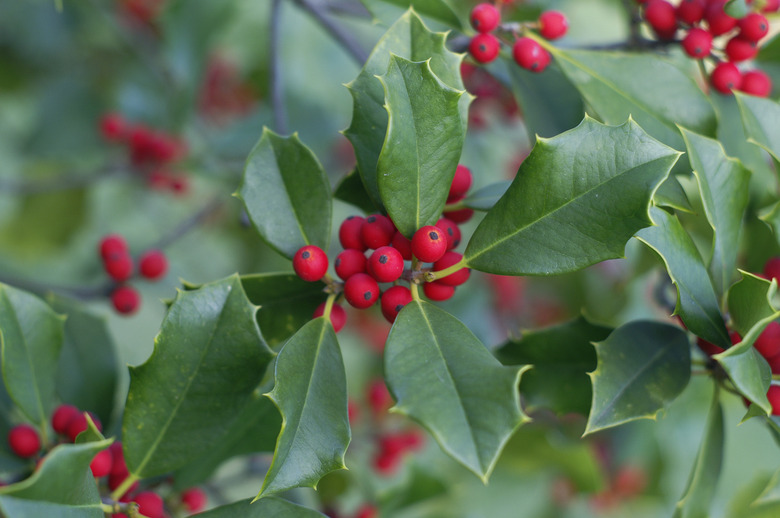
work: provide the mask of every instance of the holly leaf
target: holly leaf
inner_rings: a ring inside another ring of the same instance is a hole
[[[587,415],[590,409],[592,395],[590,379],[588,373],[596,368],[597,364],[596,354],[590,342],[604,341],[612,331],[612,328],[590,323],[581,316],[576,319],[550,328],[523,333],[520,340],[511,340],[496,350],[496,356],[502,363],[510,365],[533,365],[532,369],[523,375],[520,386],[520,390],[528,410],[540,407],[549,408],[560,414],[574,412]]]
[[[759,212],[759,218],[767,224],[771,228],[776,240],[780,245],[780,202],[777,202],[772,205]]]
[[[205,285],[198,290],[179,292],[164,320],[151,357],[143,365],[130,368],[130,386],[123,421],[123,446],[127,465],[131,473],[141,478],[160,475],[179,468],[210,449],[228,434],[229,425],[251,399],[273,355],[264,341],[255,319],[256,308],[247,298],[236,275]]]
[[[348,419],[346,377],[342,356],[335,333],[329,320],[321,317],[310,321],[287,341],[277,357],[274,374],[275,384],[273,390],[266,395],[274,402],[282,416],[282,424],[272,462],[256,500],[296,487],[316,487],[318,481],[329,472],[346,468],[344,457],[351,435]]]
[[[58,360],[63,340],[64,317],[57,315],[47,304],[37,297],[23,291],[0,284],[0,342],[2,349],[2,377],[9,396],[22,412],[42,430],[46,430],[48,419],[51,414],[56,401],[56,381],[58,366]]]
[[[651,214],[656,226],[644,229],[637,233],[636,237],[656,252],[663,260],[670,278],[677,288],[677,301],[674,314],[679,315],[684,323],[694,334],[725,349],[732,345],[719,308],[718,300],[707,270],[695,245],[676,217],[658,208],[651,208]]]
[[[296,133],[289,137],[282,137],[264,127],[262,136],[248,156],[241,185],[237,194],[244,204],[251,222],[266,242],[279,253],[290,258],[304,245],[315,245],[326,251],[329,241],[332,207],[330,184],[326,174],[316,157],[300,140]]]
[[[770,153],[776,161],[780,161],[780,127],[777,123],[780,118],[780,104],[772,100],[746,95],[736,92],[735,96],[739,106],[745,131],[750,141]]]
[[[198,518],[233,518],[237,517],[248,518],[265,518],[269,517],[280,518],[325,518],[325,515],[313,510],[276,497],[268,497],[255,502],[248,499],[215,508],[198,514]]]
[[[746,0],[729,0],[724,7],[724,10],[728,15],[738,19],[740,19],[744,17],[752,11],[752,7],[747,4]]]
[[[483,481],[487,480],[504,445],[518,426],[528,419],[520,408],[517,386],[521,376],[530,366],[502,366],[464,324],[448,313],[427,302],[413,301],[401,310],[389,334],[385,348],[384,361],[386,381],[397,402],[393,410],[411,417],[426,427],[448,454],[480,477]]]
[[[659,187],[655,193],[653,200],[655,206],[666,207],[689,213],[695,213],[686,194],[682,186],[676,176],[670,175]]]
[[[727,156],[720,142],[680,128],[685,141],[690,163],[697,179],[706,216],[714,232],[712,249],[709,261],[709,270],[716,292],[722,294],[730,285],[736,271],[736,264],[742,220],[748,201],[748,185],[751,173],[737,160]]]
[[[380,153],[383,147],[388,127],[388,113],[384,106],[385,94],[382,84],[376,77],[387,73],[392,54],[416,62],[430,60],[430,67],[434,75],[453,90],[463,91],[464,87],[460,74],[460,65],[464,55],[451,53],[445,46],[446,34],[431,32],[424,24],[415,11],[410,9],[393,24],[378,42],[356,79],[346,85],[353,99],[353,112],[351,124],[344,132],[354,147],[359,170],[364,186],[374,205],[383,207],[378,184],[377,165]],[[466,123],[470,96],[463,95],[460,102],[461,122]]]
[[[675,508],[674,518],[706,518],[710,516],[710,509],[715,494],[723,460],[724,438],[724,421],[723,410],[719,400],[719,392],[716,388],[705,428],[705,433],[685,491]]]
[[[665,406],[677,397],[686,386],[690,378],[690,344],[685,332],[678,327],[651,321],[634,321],[617,328],[606,340],[594,344],[598,358],[598,368],[590,374],[593,388],[593,397],[585,434],[612,427],[631,421],[643,418],[655,419]]]
[[[462,117],[459,103],[466,90],[456,90],[446,85],[432,71],[429,61],[413,62],[392,54],[385,76],[378,77],[385,90],[385,104],[388,114],[388,127],[386,137],[376,165],[380,195],[390,217],[400,232],[409,238],[422,226],[435,224],[442,213],[459,160],[465,136],[465,121]]]
[[[512,182],[508,180],[493,183],[475,191],[462,201],[463,205],[469,208],[482,211],[489,211],[507,191]]]
[[[359,171],[355,169],[340,180],[333,194],[334,197],[358,208],[367,214],[379,212],[380,208],[375,205],[372,201],[362,182]]]
[[[780,469],[774,473],[764,489],[757,499],[755,501],[753,505],[756,506],[766,506],[770,505],[780,509]]]
[[[651,224],[648,212],[648,206],[655,190],[667,176],[680,154],[653,139],[631,120],[618,127],[605,126],[587,116],[578,127],[551,139],[539,139],[506,193],[487,214],[470,239],[464,255],[468,266],[485,272],[507,275],[551,275],[574,271],[606,259],[622,257],[627,240],[638,230]]]

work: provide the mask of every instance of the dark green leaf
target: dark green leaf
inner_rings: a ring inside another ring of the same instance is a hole
[[[49,306],[37,297],[23,291],[0,284],[0,341],[2,345],[2,374],[4,383],[10,397],[23,413],[39,427],[45,430],[56,400],[56,379],[59,356],[63,340],[63,326],[64,318],[54,313]]]
[[[690,213],[694,212],[686,193],[676,176],[670,175],[659,187],[653,198],[654,204],[658,206],[671,208],[677,210]]]
[[[340,180],[334,192],[334,197],[358,208],[367,214],[378,212],[379,208],[372,202],[370,197],[364,186],[358,170],[355,169]]]
[[[385,90],[385,104],[389,117],[387,134],[376,166],[380,195],[389,215],[400,232],[409,238],[422,226],[435,224],[441,215],[460,156],[465,136],[466,121],[462,116],[459,103],[466,91],[451,89],[433,73],[429,61],[413,62],[392,54],[386,75],[379,77]]]
[[[745,131],[750,141],[769,152],[776,161],[780,161],[780,127],[777,123],[780,118],[780,104],[772,100],[737,93],[735,95],[739,106]]]
[[[446,0],[360,0],[371,13],[378,19],[386,23],[397,19],[400,13],[405,9],[411,7],[416,11],[423,15],[444,23],[457,29],[462,29],[463,25],[456,13]]]
[[[477,210],[486,211],[490,210],[506,192],[512,182],[509,180],[505,180],[490,184],[474,192],[467,197],[462,202],[466,207]]]
[[[593,387],[593,400],[585,433],[587,434],[641,418],[655,419],[665,406],[677,397],[686,386],[690,378],[690,345],[685,332],[678,327],[651,321],[634,321],[619,327],[604,341],[594,344],[598,358],[598,368],[590,375]]]
[[[275,384],[268,396],[279,409],[282,416],[282,424],[273,459],[257,499],[297,487],[315,487],[320,478],[334,470],[345,469],[344,456],[352,435],[348,421],[346,375],[339,345],[331,324],[323,316],[309,322],[287,341],[277,357],[274,376]]]
[[[243,201],[250,219],[264,240],[283,255],[291,258],[300,247],[311,244],[327,250],[330,232],[332,207],[330,185],[326,174],[316,157],[300,140],[296,133],[290,137],[282,137],[264,127],[262,137],[249,154],[238,195]]]
[[[549,408],[561,414],[575,412],[587,415],[590,409],[591,399],[591,383],[588,374],[596,368],[597,364],[596,354],[590,342],[604,341],[613,329],[590,323],[582,316],[575,320],[549,328],[525,333],[519,341],[510,341],[496,350],[496,354],[501,363],[513,365],[519,364],[532,365],[532,369],[523,375],[520,387],[526,406],[530,410],[536,407]]]
[[[648,205],[656,188],[667,176],[679,153],[654,140],[631,120],[618,127],[605,126],[587,117],[578,127],[552,139],[539,139],[531,154],[526,158],[508,191],[487,214],[471,238],[465,252],[465,259],[470,267],[486,272],[508,275],[549,275],[575,271],[600,261],[623,256],[626,241],[639,229],[649,225]]]
[[[226,505],[198,514],[199,518],[291,518],[324,518],[326,516],[314,510],[303,507],[283,499],[275,497],[267,497],[255,502],[250,501],[249,499]]]
[[[516,428],[527,418],[520,409],[517,387],[521,375],[529,366],[512,367],[502,366],[464,324],[448,313],[427,302],[412,301],[401,310],[391,330],[384,352],[385,372],[387,383],[397,402],[394,409],[415,419],[428,429],[447,453],[486,481],[495,465],[501,450]]]
[[[255,319],[256,308],[247,298],[236,275],[193,291],[179,292],[164,321],[155,342],[154,352],[147,362],[140,366],[130,368],[131,380],[123,422],[123,445],[127,464],[131,473],[142,478],[163,474],[185,465],[220,441],[229,432],[224,423],[229,423],[253,397],[253,393],[260,381],[273,354],[265,344]]]
[[[671,280],[677,287],[677,302],[674,314],[678,314],[687,327],[696,335],[725,349],[731,344],[719,307],[718,300],[707,270],[695,245],[676,217],[669,214],[662,209],[652,208],[651,214],[656,226],[643,229],[635,236],[655,251],[663,260]]]

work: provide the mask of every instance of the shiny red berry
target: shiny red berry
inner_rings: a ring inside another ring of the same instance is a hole
[[[481,33],[485,33],[490,32],[497,28],[500,22],[500,14],[498,10],[494,5],[487,3],[480,3],[473,8],[470,15],[471,26],[477,31]]]
[[[769,30],[769,23],[766,17],[758,13],[753,12],[738,21],[738,25],[740,30],[739,36],[750,41],[757,42],[767,34]]]
[[[407,304],[412,301],[411,291],[406,286],[398,285],[390,288],[381,294],[380,305],[383,316],[391,323],[393,323],[401,309]]]
[[[452,221],[446,218],[441,218],[437,221],[436,226],[443,231],[448,241],[447,250],[451,250],[455,248],[460,244],[461,237],[461,232],[458,226]]]
[[[712,47],[712,35],[703,28],[693,27],[684,38],[681,43],[684,50],[691,58],[702,59],[710,55]]]
[[[550,61],[549,53],[536,41],[528,37],[521,37],[513,44],[513,57],[517,64],[524,68],[533,72],[541,72],[546,68]]]
[[[442,284],[439,282],[428,282],[423,285],[423,291],[426,297],[435,301],[443,301],[447,300],[453,296],[455,292],[455,288],[456,287]]]
[[[472,185],[473,179],[470,169],[462,165],[458,165],[450,187],[447,199],[447,203],[452,203],[463,199]]]
[[[492,33],[480,33],[473,37],[469,44],[469,52],[476,61],[480,63],[489,63],[496,59],[500,51],[500,42]]]
[[[361,227],[360,235],[363,242],[369,249],[376,249],[380,247],[389,245],[391,242],[396,230],[394,225],[388,217],[378,214],[367,216]]]
[[[398,279],[402,275],[404,268],[404,260],[400,252],[394,248],[389,246],[385,246],[379,248],[372,253],[368,260],[367,270],[370,275],[379,282],[392,282]]]
[[[737,37],[731,38],[726,45],[725,52],[728,60],[734,63],[745,61],[751,59],[756,56],[758,49],[756,43],[752,41],[744,39],[738,35]]]
[[[359,273],[350,277],[344,284],[344,296],[348,303],[354,307],[361,309],[368,308],[376,302],[380,293],[379,287],[377,281],[369,275],[364,273]]]
[[[455,223],[463,223],[471,219],[474,213],[473,209],[466,208],[453,211],[448,211],[443,213],[443,216],[448,219]]]
[[[165,518],[164,504],[161,496],[156,493],[149,491],[143,491],[134,496],[132,500],[139,505],[139,513],[149,518]]]
[[[438,283],[451,286],[458,286],[466,282],[470,276],[470,269],[465,267],[451,274],[436,280]],[[433,271],[441,271],[454,265],[461,261],[463,257],[462,254],[455,252],[446,252],[443,257],[433,264]]]
[[[65,434],[67,430],[68,421],[81,412],[76,406],[64,404],[58,406],[54,411],[51,419],[52,429],[59,434]]]
[[[357,273],[365,273],[367,266],[367,259],[362,251],[353,248],[353,249],[344,249],[336,258],[334,265],[335,272],[341,279],[346,281],[348,278]]]
[[[99,478],[109,475],[113,464],[113,456],[110,450],[106,449],[97,453],[90,464],[90,468],[94,477]]]
[[[546,39],[553,40],[563,37],[566,33],[568,29],[568,21],[564,14],[558,11],[550,10],[552,11],[546,11],[541,14],[538,21],[540,35]]]
[[[125,285],[117,287],[111,294],[111,300],[114,307],[118,313],[126,315],[132,314],[138,309],[140,302],[140,295],[133,287]]]
[[[150,280],[158,280],[166,275],[168,267],[168,262],[164,253],[159,250],[149,250],[142,254],[139,260],[139,271],[142,276]]]
[[[719,36],[727,33],[737,26],[738,20],[728,15],[724,10],[727,0],[711,0],[706,9],[704,18],[707,22],[709,29],[713,36]]]
[[[8,436],[8,443],[13,453],[22,458],[29,458],[35,456],[39,451],[41,447],[41,441],[37,430],[33,427],[27,424],[22,424],[12,427]]]
[[[347,318],[344,308],[338,304],[333,303],[330,315],[330,321],[333,327],[334,332],[338,333],[345,325]],[[314,310],[313,318],[317,318],[323,316],[326,304],[324,301]]]
[[[423,262],[430,263],[434,262],[440,259],[447,250],[448,242],[444,231],[433,225],[427,225],[417,230],[413,236],[411,241],[412,251],[413,255]]]
[[[760,97],[767,97],[771,94],[772,88],[771,78],[767,74],[760,70],[752,70],[747,72],[742,76],[742,80],[740,90],[748,94]]]
[[[776,321],[773,321],[765,327],[765,328],[755,341],[754,346],[759,353],[765,358],[769,358],[780,354],[780,323]]]
[[[104,261],[115,256],[129,254],[129,249],[126,240],[121,235],[115,234],[110,234],[103,238],[100,243],[99,249],[101,257]]]
[[[340,243],[344,249],[356,249],[362,251],[366,250],[367,246],[363,242],[361,236],[361,228],[365,219],[364,217],[352,215],[345,219],[342,223],[339,229],[339,239]]]
[[[196,487],[188,489],[182,492],[181,496],[181,500],[188,512],[193,513],[197,513],[201,511],[205,508],[207,501],[207,494],[201,489]]]
[[[780,0],[766,0],[764,6],[761,10],[761,12],[766,13],[777,12],[780,8]]]
[[[772,415],[780,415],[780,385],[771,384],[769,389],[767,393],[767,397],[772,408]]]
[[[732,90],[741,88],[742,75],[738,68],[733,63],[727,62],[720,62],[713,70],[710,76],[710,80],[712,85],[716,90],[725,95],[731,94]]]
[[[391,245],[400,252],[404,260],[412,260],[411,241],[401,234],[400,231],[396,231],[392,240]]]
[[[648,24],[659,34],[667,34],[677,28],[676,10],[674,6],[665,0],[651,0],[645,4],[644,11],[644,17]]]
[[[676,9],[676,16],[679,21],[688,25],[694,25],[700,22],[703,18],[707,3],[707,0],[682,0]]]
[[[328,267],[328,258],[324,251],[316,245],[307,245],[300,248],[294,256],[292,262],[295,273],[303,280],[309,282],[319,281],[326,274]]]

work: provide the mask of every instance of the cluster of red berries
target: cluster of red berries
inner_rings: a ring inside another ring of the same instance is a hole
[[[637,0],[643,7],[643,17],[659,39],[671,41],[675,39],[678,30],[684,31],[685,35],[679,42],[690,57],[697,59],[711,58],[718,60],[710,75],[710,82],[715,90],[728,95],[735,89],[754,95],[766,97],[771,93],[772,85],[769,76],[758,68],[742,73],[736,64],[751,60],[758,52],[758,42],[768,34],[769,23],[764,13],[780,11],[780,0],[766,1],[760,12],[754,11],[739,19],[732,17],[725,10],[728,0],[682,0],[676,7],[667,0]],[[720,37],[726,41],[720,50],[715,47],[714,39]],[[721,57],[715,58],[713,50]]]
[[[488,72],[485,68],[477,66],[470,62],[465,61],[461,63],[460,71],[466,90],[476,97],[469,106],[468,123],[469,129],[481,129],[487,127],[493,113],[502,116],[507,120],[517,117],[520,111],[514,96],[508,88]],[[516,172],[516,167],[512,173]]]
[[[336,291],[341,292],[348,303],[359,310],[369,308],[380,299],[382,313],[391,324],[403,306],[412,300],[411,289],[397,282],[402,280],[418,284],[425,279],[413,275],[422,271],[413,272],[405,263],[414,259],[420,263],[431,263],[433,274],[454,266],[462,261],[462,254],[452,251],[460,244],[461,233],[457,223],[467,221],[473,214],[472,209],[460,209],[445,213],[436,225],[428,225],[418,229],[410,241],[399,232],[390,218],[381,214],[374,214],[365,218],[355,215],[343,221],[339,229],[339,240],[344,249],[336,258],[333,268],[343,283],[328,282]],[[326,277],[329,263],[326,253],[316,245],[307,245],[297,251],[292,260],[295,273],[305,281],[314,282]],[[464,283],[470,276],[469,268],[462,268],[450,274],[423,284],[422,289],[427,298],[437,301],[447,300],[454,294],[456,286]],[[446,202],[455,203],[465,197],[473,181],[469,168],[458,165]],[[337,333],[346,323],[346,312],[338,303],[331,306],[330,319]],[[323,303],[315,311],[314,318],[324,315],[327,303]],[[380,283],[393,285],[381,290]],[[373,250],[367,258],[366,250]]]
[[[131,162],[144,176],[150,188],[163,191],[168,191],[179,194],[186,192],[188,185],[187,178],[181,173],[177,173],[170,170],[172,165],[184,158],[187,152],[187,147],[185,142],[179,138],[141,124],[132,124],[116,113],[107,113],[100,119],[99,126],[101,135],[107,142],[123,144],[127,146]]]
[[[109,234],[102,239],[99,246],[99,252],[102,259],[104,268],[109,277],[117,283],[110,296],[114,308],[121,314],[132,314],[138,309],[140,302],[140,295],[136,289],[126,283],[135,273],[134,262],[125,239],[121,236],[116,234]],[[167,258],[163,252],[156,249],[144,251],[138,259],[138,273],[147,280],[157,281],[164,277],[168,268]]]
[[[237,116],[246,115],[255,103],[255,95],[250,85],[242,80],[238,68],[230,61],[223,56],[216,54],[210,57],[207,63],[199,100],[199,110],[212,123],[221,124]]]
[[[479,33],[470,40],[469,50],[474,59],[481,63],[487,63],[495,60],[501,50],[501,40],[494,34],[495,30],[500,28],[500,11],[495,5],[488,3],[479,3],[471,12],[470,18],[472,27]],[[549,64],[552,56],[537,41],[527,36],[519,37],[515,36],[515,40],[512,46],[512,52],[515,62],[523,68],[535,72],[542,72]],[[542,37],[549,40],[553,40],[563,37],[568,29],[568,20],[560,11],[545,11],[540,16],[537,23],[529,26],[537,29]]]

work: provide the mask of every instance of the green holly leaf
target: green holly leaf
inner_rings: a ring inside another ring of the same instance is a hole
[[[635,236],[656,252],[663,260],[671,280],[677,287],[677,302],[674,314],[679,315],[684,323],[694,334],[725,349],[731,345],[727,330],[721,314],[716,294],[707,270],[695,245],[676,217],[659,208],[651,208],[651,214],[656,226],[643,229]]]
[[[520,340],[511,340],[496,350],[496,356],[502,363],[512,365],[533,365],[532,369],[523,375],[520,387],[527,409],[531,410],[538,407],[549,408],[560,414],[574,412],[587,415],[590,409],[591,399],[591,384],[588,373],[596,368],[597,364],[596,354],[590,342],[604,341],[612,331],[612,328],[590,323],[583,316],[571,321],[550,328],[523,333]]]
[[[85,518],[104,518],[104,513],[101,507],[101,498],[89,465],[95,455],[109,446],[114,439],[108,439],[103,441],[80,444],[63,444],[56,447],[48,453],[32,476],[20,482],[0,488],[0,510],[6,517],[62,517]]]
[[[469,208],[482,211],[489,211],[507,191],[512,181],[506,180],[490,184],[472,193],[462,201],[463,205]]]
[[[767,506],[771,505],[776,510],[780,510],[780,468],[773,475],[760,495],[755,501],[753,505],[756,506]]]
[[[780,161],[780,127],[777,123],[780,118],[780,104],[772,100],[747,95],[735,92],[735,96],[739,106],[745,131],[750,141],[770,153],[776,161]]]
[[[723,461],[724,439],[724,419],[723,410],[719,400],[719,392],[716,387],[715,392],[705,428],[704,436],[685,491],[675,507],[674,518],[707,518],[711,516],[710,511]]]
[[[392,54],[417,62],[430,60],[430,68],[438,79],[454,90],[463,91],[464,87],[460,74],[460,65],[464,55],[452,53],[445,47],[446,33],[432,33],[413,10],[409,10],[389,28],[376,45],[357,78],[347,85],[353,100],[353,111],[351,125],[343,132],[354,147],[359,171],[366,190],[375,206],[383,207],[378,184],[377,163],[384,144],[388,126],[388,113],[384,106],[386,92],[377,77],[387,73]],[[465,126],[470,97],[464,94],[460,100],[461,121]]]
[[[264,341],[255,319],[256,308],[247,298],[236,275],[205,285],[198,290],[179,292],[164,320],[151,357],[143,365],[130,368],[130,386],[123,421],[123,446],[127,465],[131,473],[141,478],[160,475],[183,466],[221,441],[229,431],[231,423],[251,399],[273,355]]]
[[[0,284],[0,341],[2,348],[2,376],[8,394],[21,411],[45,433],[48,420],[56,401],[56,382],[59,356],[63,340],[64,317],[57,315],[47,304],[37,297],[23,291]]]
[[[380,208],[374,204],[364,186],[358,170],[355,169],[340,180],[333,194],[334,197],[358,208],[365,213],[368,214],[379,212]]]
[[[495,465],[501,450],[517,427],[528,419],[520,408],[517,386],[521,376],[530,366],[502,366],[464,324],[448,313],[427,302],[413,301],[401,310],[388,337],[384,353],[385,374],[388,386],[397,401],[394,410],[409,416],[425,426],[449,455],[486,481]]]
[[[665,406],[677,397],[686,386],[690,378],[690,345],[686,333],[678,327],[651,321],[634,321],[617,328],[606,340],[594,344],[598,358],[598,368],[590,374],[593,388],[593,398],[585,434],[643,418],[655,419]]]
[[[463,29],[463,24],[456,12],[447,0],[360,0],[369,12],[377,19],[387,24],[391,23],[398,18],[401,13],[406,9],[412,8],[417,12],[425,16],[443,23],[456,29]]]
[[[422,226],[436,224],[445,205],[448,193],[460,156],[465,136],[465,124],[462,118],[459,103],[465,91],[450,88],[431,71],[430,61],[413,62],[392,54],[386,75],[379,77],[385,89],[385,104],[389,117],[387,134],[377,164],[378,184],[380,195],[389,215],[400,232],[409,238]]]
[[[198,518],[233,518],[237,517],[246,518],[265,518],[269,517],[280,518],[325,518],[325,515],[313,510],[276,497],[268,497],[255,502],[248,499],[215,508],[198,514]]]
[[[246,163],[242,182],[237,194],[243,201],[251,221],[262,237],[270,246],[290,259],[304,245],[316,245],[326,251],[329,241],[332,209],[331,190],[328,177],[314,154],[300,140],[296,133],[289,137],[282,137],[264,127],[262,136],[250,153]]]
[[[274,374],[275,384],[273,390],[267,395],[278,408],[282,416],[282,424],[271,465],[267,473],[261,489],[255,500],[296,487],[316,487],[318,481],[329,472],[346,468],[344,457],[351,435],[348,419],[346,377],[342,356],[336,336],[330,321],[320,317],[310,321],[287,341],[277,357]]]
[[[730,16],[739,19],[743,18],[753,10],[752,7],[747,4],[746,0],[729,0],[724,7],[724,11]]]
[[[717,293],[724,294],[736,272],[736,264],[742,220],[748,201],[748,185],[751,173],[737,160],[727,156],[720,142],[680,128],[685,141],[690,163],[697,179],[706,216],[714,232],[712,248],[708,269]]]
[[[767,224],[771,228],[776,240],[780,245],[780,202],[777,202],[766,208],[759,213],[759,218]]]
[[[656,141],[631,120],[618,127],[605,126],[587,116],[578,127],[551,139],[539,139],[506,193],[487,214],[470,239],[464,255],[468,266],[486,272],[507,275],[549,275],[575,271],[600,261],[623,256],[626,241],[638,230],[651,224],[648,212],[648,206],[656,188],[667,176],[680,154]]]
[[[670,175],[659,187],[655,193],[653,201],[656,206],[671,208],[680,211],[690,213],[694,212],[686,193],[676,176]]]

